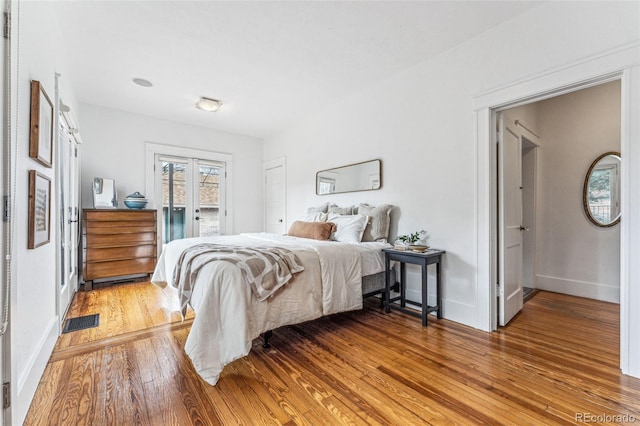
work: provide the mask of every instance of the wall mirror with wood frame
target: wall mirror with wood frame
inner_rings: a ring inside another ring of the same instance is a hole
[[[593,161],[586,174],[583,187],[583,205],[586,216],[592,223],[599,227],[610,227],[619,223],[621,215],[620,196],[620,168],[621,160],[620,153],[612,151],[603,154],[599,156]]]
[[[316,177],[316,195],[324,195],[349,192],[376,190],[380,189],[382,185],[381,174],[381,160],[372,160],[328,169],[317,172]]]

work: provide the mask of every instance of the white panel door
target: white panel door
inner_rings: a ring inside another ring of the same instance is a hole
[[[285,220],[286,206],[286,193],[285,170],[284,164],[280,164],[276,166],[265,168],[265,231],[269,233],[284,234],[287,232]]]
[[[498,267],[499,289],[499,325],[504,326],[523,308],[523,286],[522,197],[521,139],[515,123],[506,114],[499,114],[498,150],[498,213],[499,219],[498,254],[499,258]]]
[[[60,242],[61,255],[60,260],[60,286],[59,317],[62,322],[78,286],[78,256],[79,234],[78,230],[79,208],[79,187],[78,183],[79,167],[77,156],[77,144],[67,125],[65,118],[61,115],[59,121],[60,125],[59,132],[60,183],[59,190],[60,231],[61,235]]]

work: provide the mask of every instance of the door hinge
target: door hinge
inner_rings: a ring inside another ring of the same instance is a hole
[[[11,14],[8,12],[4,12],[4,38],[8,40],[10,39],[11,33]]]
[[[76,157],[77,159],[78,155],[78,150],[76,146],[74,149],[74,157]]]
[[[10,382],[6,382],[4,383],[3,384],[3,409],[8,409],[11,405],[11,397]]]
[[[6,195],[5,195],[3,199],[3,221],[5,222],[9,222],[11,218],[10,216],[11,206],[10,197]]]
[[[503,294],[503,290],[499,283],[496,283],[496,294],[500,297],[501,297],[505,294]]]

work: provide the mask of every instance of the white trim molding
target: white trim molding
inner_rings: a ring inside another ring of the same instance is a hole
[[[477,282],[477,308],[476,327],[485,330],[497,329],[496,314],[496,287],[497,278],[496,255],[496,217],[495,111],[540,100],[610,81],[620,80],[622,95],[621,140],[622,166],[622,202],[620,278],[620,324],[621,328],[620,361],[622,372],[640,378],[640,286],[630,286],[640,282],[640,224],[640,111],[640,42],[634,42],[512,84],[479,94],[474,99],[476,127],[476,167],[477,177],[476,198],[477,226],[476,230]]]

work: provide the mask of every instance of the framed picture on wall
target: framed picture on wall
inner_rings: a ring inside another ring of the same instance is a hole
[[[29,193],[28,216],[28,248],[32,249],[48,243],[50,240],[50,219],[51,197],[51,180],[46,176],[34,170],[29,170]]]
[[[52,167],[53,157],[53,124],[54,112],[52,103],[40,82],[36,80],[31,80],[31,87],[30,131],[29,146],[29,156],[37,161],[47,167]]]

